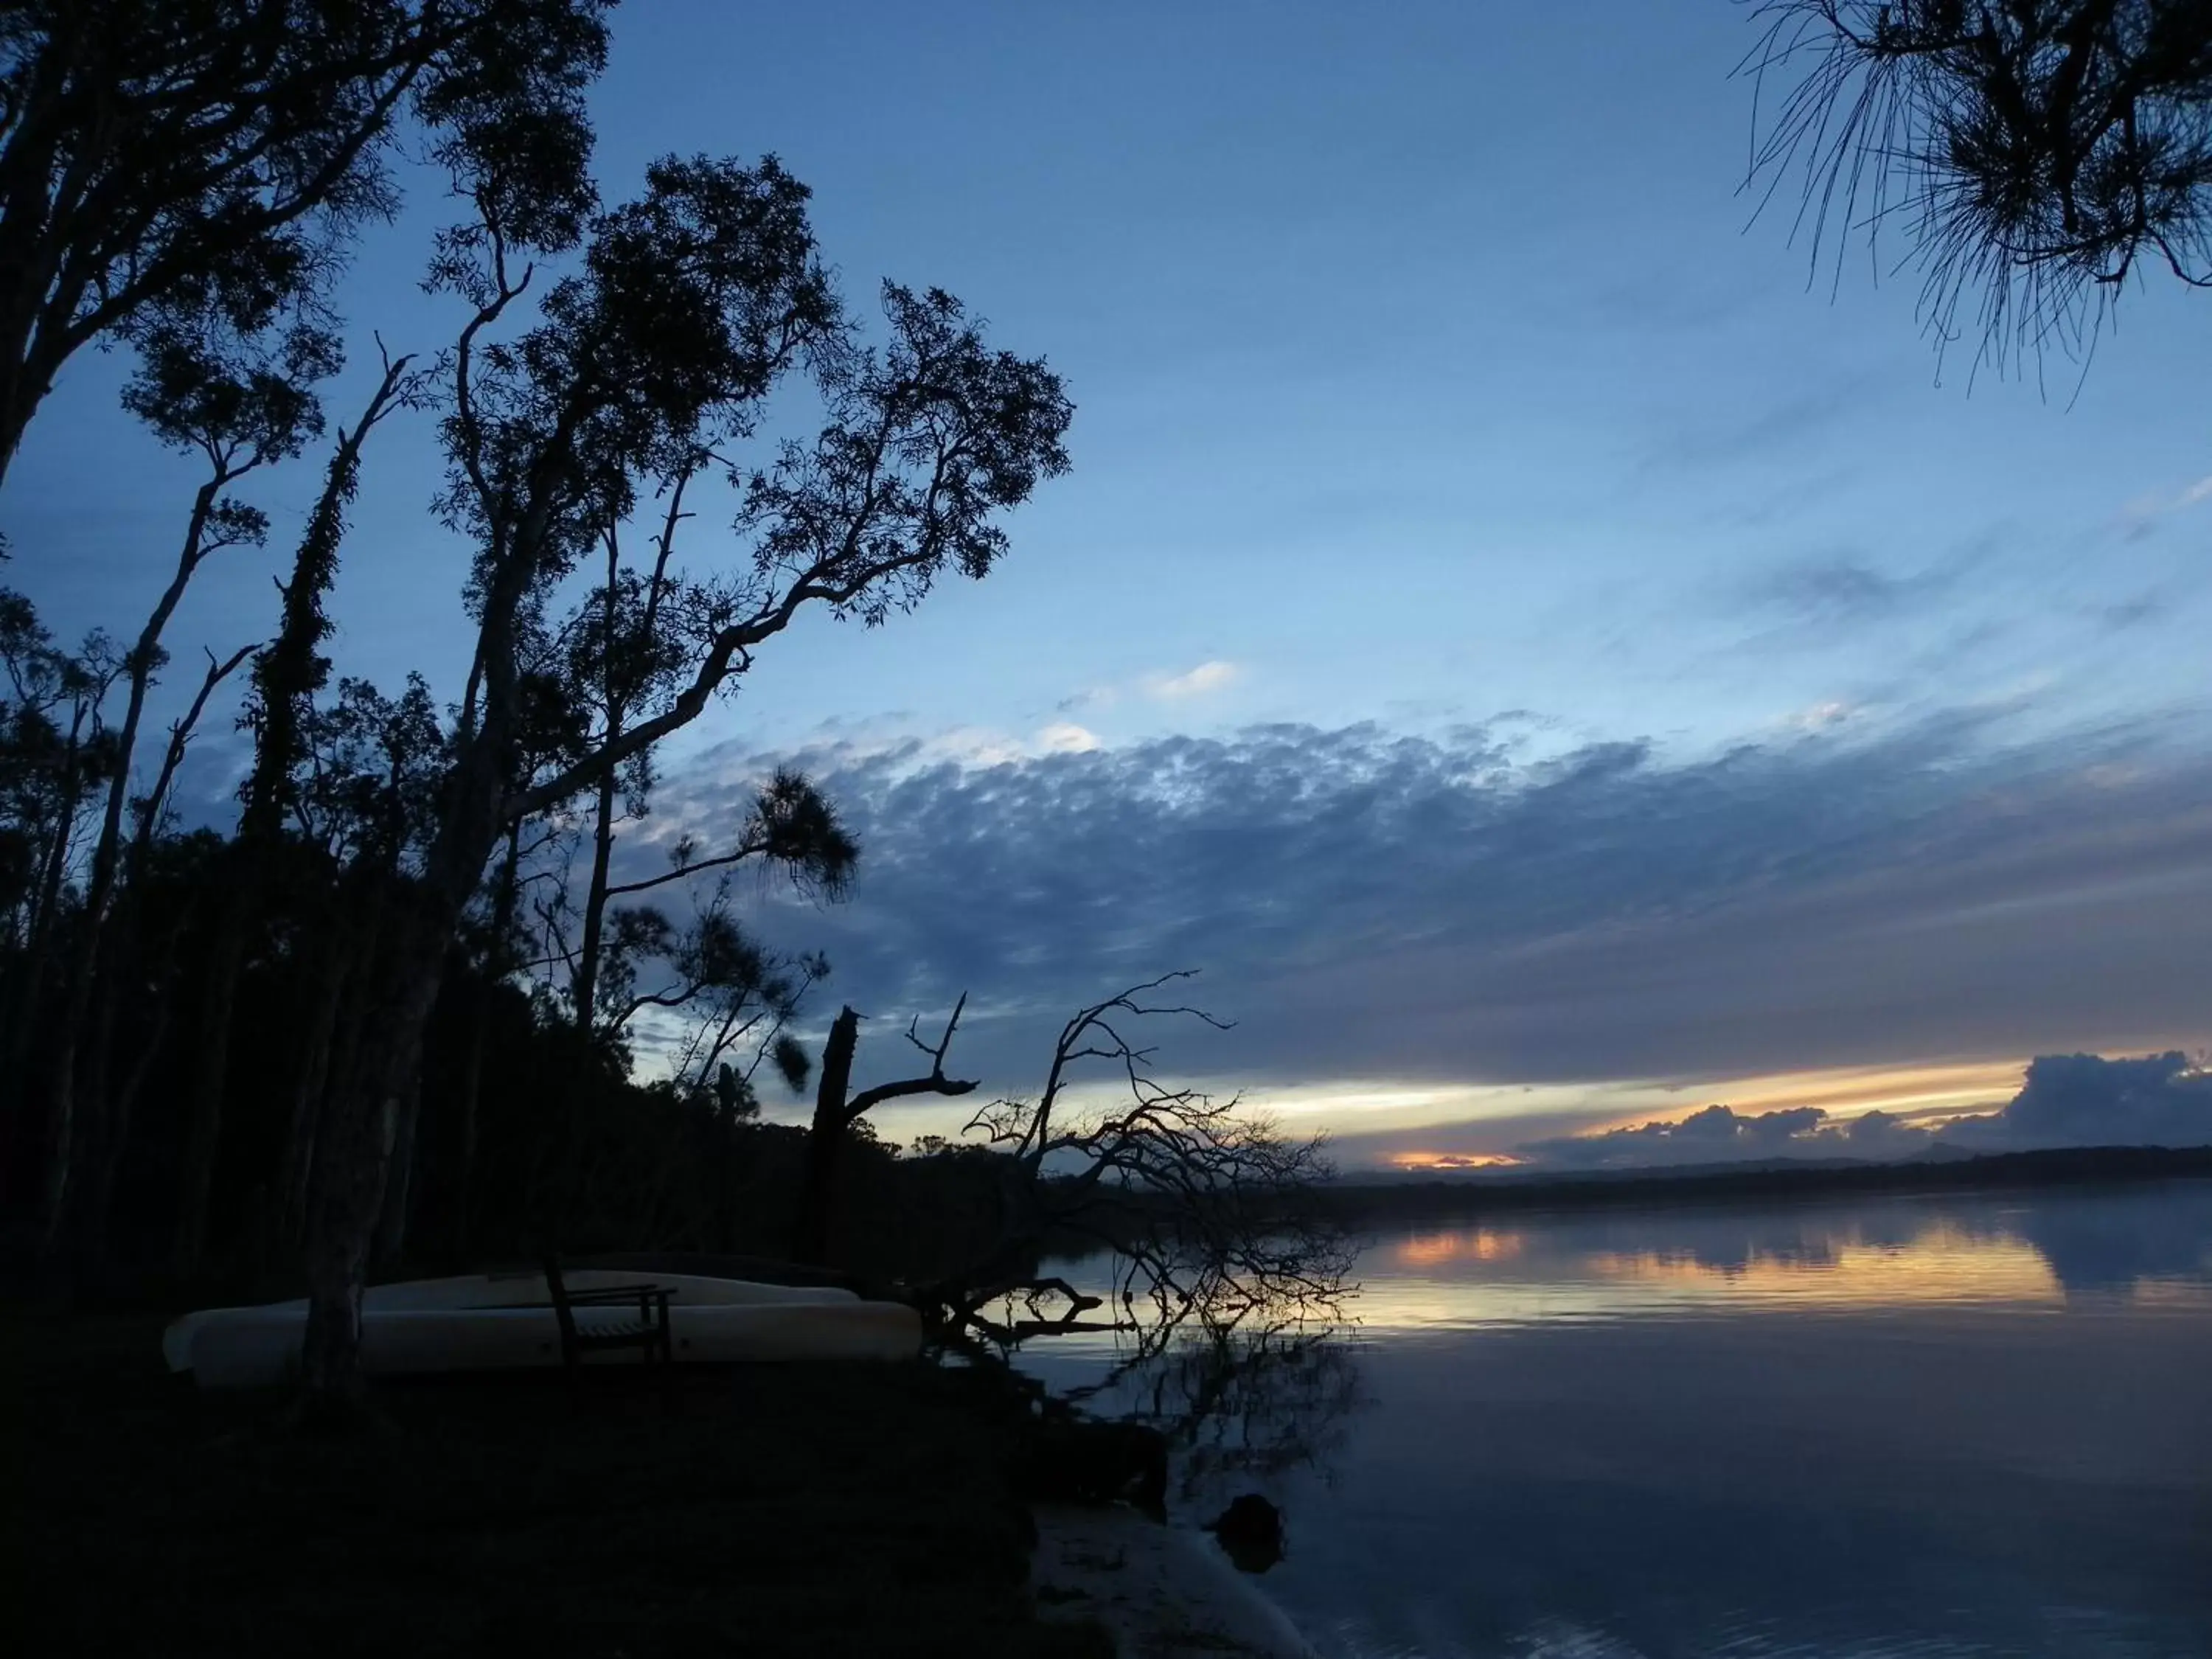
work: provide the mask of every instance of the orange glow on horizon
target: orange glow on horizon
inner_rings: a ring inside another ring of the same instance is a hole
[[[1520,1164],[1522,1160],[1504,1153],[1465,1153],[1415,1151],[1393,1154],[1389,1161],[1394,1167],[1407,1170],[1443,1170],[1508,1167]]]
[[[1598,1136],[1619,1129],[1680,1121],[1714,1104],[1725,1104],[1742,1117],[1812,1105],[1827,1113],[1823,1127],[1837,1127],[1869,1111],[1881,1110],[1920,1127],[1931,1127],[1946,1118],[1996,1110],[2020,1091],[2027,1063],[2023,1060],[1827,1068],[1663,1085],[1682,1103],[1652,1105],[1596,1120],[1574,1133],[1577,1139]]]

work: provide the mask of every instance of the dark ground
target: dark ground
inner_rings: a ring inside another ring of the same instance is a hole
[[[915,1365],[682,1367],[672,1410],[638,1374],[592,1374],[574,1398],[557,1373],[385,1386],[375,1395],[386,1430],[337,1440],[283,1431],[282,1397],[203,1395],[162,1369],[155,1317],[52,1315],[0,1310],[0,1431],[8,1439],[0,1489],[8,1515],[0,1647],[22,1654],[419,1656],[504,1653],[631,1659],[692,1654],[1102,1656],[1109,1650],[1097,1630],[1036,1625],[1026,1600],[1029,1521],[1006,1482],[1007,1428],[981,1378]]]

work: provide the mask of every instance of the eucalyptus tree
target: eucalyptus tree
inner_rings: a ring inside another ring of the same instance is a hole
[[[320,652],[331,630],[325,603],[337,577],[348,508],[358,491],[366,439],[393,410],[413,401],[421,380],[410,356],[385,355],[381,378],[356,422],[340,431],[287,580],[280,581],[280,617],[276,635],[254,653],[242,722],[253,736],[253,763],[240,792],[241,810],[236,834],[215,872],[222,908],[198,977],[200,1038],[189,1092],[187,1138],[179,1188],[173,1265],[186,1278],[198,1270],[205,1244],[209,1206],[223,1117],[236,990],[247,939],[253,930],[274,870],[283,860],[285,827],[299,807],[316,697],[327,684],[331,664]],[[280,1231],[288,1237],[296,1227],[296,1195],[305,1171],[289,1176],[280,1188]],[[331,939],[309,972],[327,977],[338,971]],[[319,1016],[311,1025],[310,1056],[327,1041],[327,1020]],[[301,1109],[295,1107],[295,1144]]]
[[[26,596],[0,590],[0,665],[7,677],[4,745],[0,745],[0,842],[7,860],[8,965],[4,1039],[0,1039],[0,1094],[12,1115],[32,1115],[34,1042],[57,940],[65,938],[67,890],[72,873],[81,871],[83,848],[114,768],[115,747],[103,714],[111,690],[125,670],[124,654],[104,633],[94,630],[75,653],[60,648]],[[35,1163],[44,1138],[43,1125],[18,1127],[26,1163]]]
[[[737,987],[745,976],[690,973],[681,994],[630,996],[641,956],[672,960],[679,932],[661,911],[635,903],[639,896],[757,860],[815,896],[837,900],[848,893],[859,850],[830,804],[800,772],[782,768],[752,796],[726,844],[705,851],[694,833],[676,837],[665,870],[617,882],[612,858],[623,824],[647,818],[656,780],[653,750],[646,749],[602,772],[584,794],[579,837],[588,849],[580,896],[565,863],[549,897],[537,905],[548,945],[547,962],[565,972],[568,1012],[580,1032],[614,1040],[644,1006],[687,1006],[708,988]],[[677,691],[719,599],[713,584],[692,584],[674,563],[678,528],[690,517],[684,502],[697,473],[680,465],[655,516],[659,521],[641,560],[628,559],[620,524],[607,525],[592,555],[594,584],[538,652],[537,683],[554,689],[538,720],[542,758],[565,762],[621,739],[635,714]],[[690,934],[696,960],[734,962],[739,954],[708,941],[709,921],[729,927],[726,882],[721,882]],[[611,902],[627,898],[629,914],[609,917]]]
[[[112,765],[86,881],[83,908],[65,967],[64,1005],[52,1037],[55,1055],[46,1090],[46,1237],[50,1247],[60,1240],[77,1159],[77,1073],[122,869],[131,769],[149,695],[166,659],[165,629],[205,561],[225,549],[260,544],[267,533],[267,515],[231,492],[246,476],[295,455],[321,428],[321,413],[313,386],[338,367],[337,343],[313,325],[295,325],[273,340],[236,335],[220,317],[164,313],[143,345],[140,367],[125,390],[124,403],[167,446],[196,456],[203,475],[191,499],[173,568],[122,662],[123,708],[114,732]]]
[[[360,1294],[403,1107],[416,1086],[426,1024],[464,915],[507,828],[574,797],[694,720],[750,668],[758,650],[813,608],[872,625],[920,602],[946,571],[982,577],[1008,548],[1000,517],[1064,467],[1069,400],[1045,363],[994,349],[951,295],[885,285],[884,343],[868,345],[840,303],[806,218],[807,191],[777,163],[667,158],[651,166],[639,197],[592,213],[574,266],[525,306],[537,271],[514,256],[506,163],[476,157],[458,180],[477,216],[441,237],[434,279],[468,307],[446,381],[444,520],[474,548],[465,593],[476,634],[471,670],[443,752],[437,823],[417,879],[395,884],[380,906],[383,940],[355,987],[361,1041],[325,1102],[309,1255],[311,1295],[303,1378],[312,1397],[348,1393],[357,1384]],[[601,733],[572,762],[533,773],[520,764],[529,692],[524,672],[532,626],[614,524],[758,433],[766,398],[803,373],[821,412],[816,436],[784,441],[748,470],[727,458],[712,467],[732,484],[737,556],[699,585],[685,669],[613,735]]]
[[[426,152],[556,150],[589,138],[571,112],[605,62],[608,0],[18,0],[0,11],[0,479],[64,363],[102,337],[137,340],[161,312],[220,313],[243,334],[258,333],[286,314],[321,308],[356,233],[392,216],[400,198],[394,161],[408,141]]]
[[[610,859],[615,824],[643,817],[653,780],[642,757],[633,759],[618,796],[601,781],[574,838],[563,838],[563,859],[534,908],[542,947],[537,965],[558,979],[544,987],[549,999],[585,1036],[619,1050],[640,1015],[697,1014],[681,1041],[675,1079],[685,1085],[708,1077],[727,1052],[757,1030],[753,1014],[785,999],[767,993],[787,980],[794,1000],[829,970],[809,957],[777,958],[747,937],[735,918],[733,877],[750,864],[816,900],[841,901],[849,894],[860,851],[832,805],[805,775],[784,767],[753,792],[736,824],[708,851],[691,830],[678,835],[668,846],[665,868],[617,880]],[[691,892],[696,914],[687,925],[643,896],[671,890]],[[574,892],[575,840],[586,844],[582,893]],[[796,1011],[793,1000],[776,1019]]]
[[[1921,270],[1923,319],[1942,342],[1958,337],[1964,307],[1979,329],[1981,349],[2002,365],[2009,352],[2084,344],[2132,275],[2154,265],[2193,288],[2212,287],[2212,8],[2193,0],[1762,0],[1753,9],[1763,32],[1745,67],[1758,78],[1766,117],[1754,137],[1753,174],[1770,195],[1793,174],[1804,191],[1797,221],[1813,229],[1815,260],[1861,239],[1878,265],[1885,232],[1902,234],[1905,259]]]
[[[98,635],[78,653],[60,648],[28,598],[11,588],[0,591],[0,933],[20,964],[43,961],[42,941],[51,925],[88,788],[97,784],[99,713],[122,659]]]

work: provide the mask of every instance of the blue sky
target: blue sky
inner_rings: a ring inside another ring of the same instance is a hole
[[[603,188],[617,198],[659,152],[775,153],[814,189],[817,233],[856,301],[884,276],[958,293],[1011,348],[1048,354],[1077,399],[1073,471],[1018,514],[1007,563],[875,634],[815,621],[776,643],[737,698],[678,743],[659,832],[701,813],[758,764],[799,751],[848,787],[874,863],[835,916],[771,904],[763,927],[853,963],[835,988],[888,1020],[970,988],[988,1008],[977,1060],[1012,1074],[1059,1006],[1126,970],[1200,965],[1245,1035],[1175,1058],[1386,1151],[1449,1119],[1458,1146],[1749,1093],[1786,1104],[1798,1075],[1875,1079],[1845,1105],[1945,1066],[1952,1098],[1978,1097],[2041,1048],[2197,1042],[2194,904],[2204,888],[2203,696],[2212,453],[2198,392],[2212,370],[2212,299],[2155,283],[2130,294],[2090,372],[1969,382],[1971,342],[1942,366],[1916,324],[1910,272],[1875,283],[1864,254],[1813,282],[1784,210],[1746,229],[1751,87],[1730,77],[1752,26],[1728,0],[1588,0],[1570,9],[1291,4],[740,8],[696,0],[632,0],[598,99]],[[1788,994],[1718,976],[1663,1044],[1583,1041],[1651,1000],[1586,961],[1567,1019],[1493,1041],[1468,1000],[1494,996],[1506,950],[1583,950],[1595,929],[1652,928],[1651,953],[1806,951],[1773,873],[1818,884],[1833,938],[1863,921],[1840,882],[1906,905],[1932,844],[1964,882],[1990,878],[1972,849],[2001,841],[2019,862],[1982,905],[2048,910],[2048,971],[2021,981],[2018,939],[1987,920],[1898,1008],[1921,945],[1839,948],[1811,980],[1834,1020],[1787,1018]],[[0,508],[22,586],[61,632],[133,627],[158,586],[191,480],[113,409],[119,358],[75,363],[28,439]],[[377,436],[338,598],[340,668],[391,684],[417,666],[450,694],[462,666],[461,556],[422,510],[438,470],[422,422]],[[435,349],[452,319],[412,286],[441,204],[421,179],[401,223],[363,251],[344,300],[361,343],[331,406],[350,417],[379,329],[395,349]],[[276,537],[203,577],[170,631],[180,659],[258,637],[316,465],[267,481]],[[1116,813],[1189,859],[1194,834],[1239,848],[1202,893],[1091,892],[1065,849]],[[939,877],[988,911],[993,871],[1019,866],[1025,934],[975,928],[957,951],[921,926]],[[1384,984],[1427,951],[1448,952],[1432,1011],[1396,1025],[1346,986]],[[1407,809],[1432,788],[1453,842],[1421,857],[1418,813],[1378,841],[1372,783]],[[1607,787],[1553,788],[1609,745],[1638,745]],[[1262,750],[1306,787],[1238,793]],[[1334,812],[1352,829],[1293,857],[1284,837]],[[984,816],[944,845],[915,838],[957,803]],[[1117,908],[1115,927],[1056,927],[1054,905]],[[1191,781],[1179,808],[1156,787],[1178,738]],[[2062,949],[2153,974],[2075,975]],[[1806,789],[1832,791],[1832,811],[1782,814]],[[1024,802],[1020,826],[994,825],[988,800]],[[719,527],[702,520],[692,559],[710,563]],[[1510,795],[1533,842],[1504,835]]]

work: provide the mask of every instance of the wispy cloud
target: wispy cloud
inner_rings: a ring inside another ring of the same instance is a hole
[[[1161,670],[1141,674],[1128,681],[1089,686],[1059,701],[1056,711],[1064,714],[1113,707],[1131,696],[1161,702],[1180,702],[1198,699],[1224,690],[1244,677],[1245,671],[1242,665],[1222,659],[1209,659],[1181,672]]]
[[[1206,696],[1222,690],[1240,678],[1242,671],[1237,664],[1217,659],[1203,662],[1180,674],[1156,674],[1146,677],[1139,683],[1146,694],[1157,700],[1178,701]]]
[[[1644,446],[1641,470],[1645,476],[1729,467],[1784,450],[1798,450],[1810,439],[1838,424],[1865,400],[1863,380],[1835,383],[1781,398],[1750,414],[1736,410],[1709,418],[1685,421],[1677,409],[1654,416],[1652,431]]]
[[[2212,474],[2209,474],[2171,494],[2154,492],[2136,497],[2121,508],[2120,520],[2123,530],[2132,539],[2149,535],[2161,521],[2212,500]]]
[[[1762,571],[1742,588],[1743,598],[1753,610],[1779,614],[1784,620],[1826,628],[1881,621],[1915,612],[1947,598],[1962,574],[1963,565],[1954,562],[1909,572],[1889,571],[1853,555],[1829,555],[1796,561]]]

